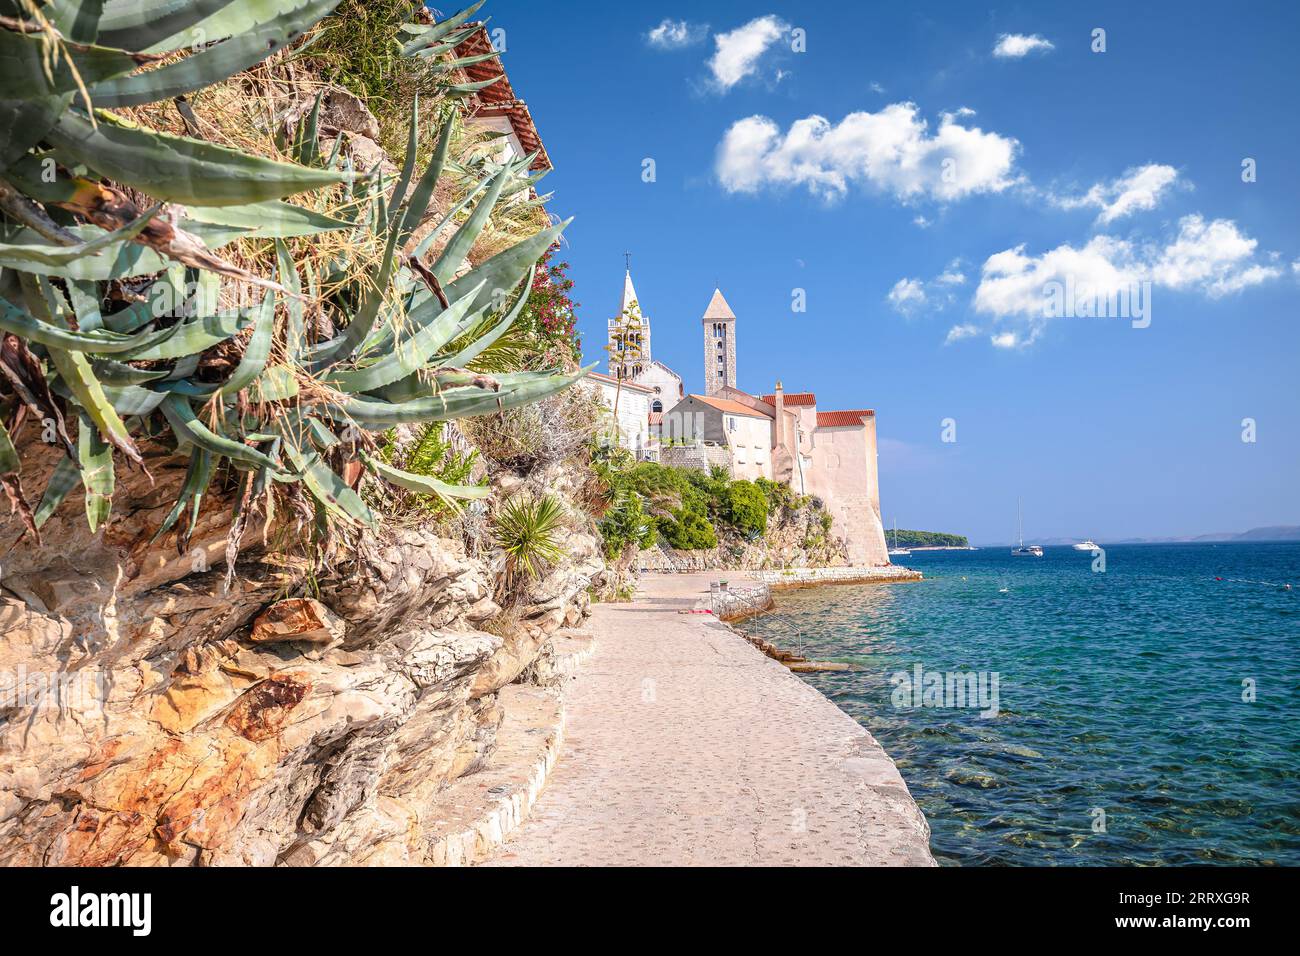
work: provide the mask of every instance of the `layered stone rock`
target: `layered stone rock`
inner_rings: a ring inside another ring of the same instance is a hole
[[[225,589],[229,506],[217,494],[196,523],[188,550],[178,555],[172,539],[150,542],[181,478],[176,461],[153,459],[153,486],[142,473],[119,473],[113,521],[96,536],[88,533],[79,491],[46,524],[42,548],[26,539],[4,559],[0,581],[0,670],[10,691],[0,708],[0,865],[181,865],[427,862],[437,826],[427,816],[442,788],[481,767],[493,752],[504,714],[498,699],[500,688],[524,675],[556,629],[584,618],[591,584],[604,570],[598,547],[577,516],[563,544],[568,558],[523,596],[506,637],[482,629],[503,616],[495,598],[498,571],[491,555],[469,557],[463,543],[418,524],[342,542],[315,573],[285,543],[297,530],[287,525],[247,531],[229,591]],[[55,450],[26,449],[31,473],[51,468]],[[0,518],[0,536],[19,537],[16,517]]]

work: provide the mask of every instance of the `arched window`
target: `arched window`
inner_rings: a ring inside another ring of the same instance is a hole
[[[651,405],[651,411],[657,413],[663,413],[663,405],[662,401],[655,399]]]

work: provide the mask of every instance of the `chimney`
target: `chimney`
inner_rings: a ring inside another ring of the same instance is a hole
[[[774,393],[774,405],[775,409],[774,422],[775,447],[782,447],[786,445],[785,423],[783,414],[784,408],[783,388],[782,383],[779,379],[775,382]]]

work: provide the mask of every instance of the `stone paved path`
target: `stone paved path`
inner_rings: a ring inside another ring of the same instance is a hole
[[[864,729],[796,676],[706,615],[679,614],[695,605],[713,574],[646,576],[634,603],[596,605],[589,627],[597,636],[596,652],[566,690],[567,738],[558,762],[529,819],[485,865],[934,865],[928,849],[928,828],[892,761]]]

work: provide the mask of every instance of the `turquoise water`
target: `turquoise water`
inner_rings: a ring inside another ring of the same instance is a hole
[[[928,578],[913,584],[831,587],[780,593],[776,610],[758,629],[785,645],[770,618],[799,629],[807,657],[854,662],[855,672],[804,675],[807,680],[861,722],[891,754],[931,824],[933,851],[941,863],[959,865],[1300,864],[1300,544],[1198,544],[1108,547],[1105,573],[1094,573],[1091,553],[1049,547],[1043,559],[1012,557],[1007,547],[965,552],[918,552],[905,561]],[[998,714],[984,719],[972,708],[898,706],[891,676],[919,665],[930,672],[986,672],[985,691],[998,672]],[[1247,703],[1245,681],[1253,681],[1255,700]]]

